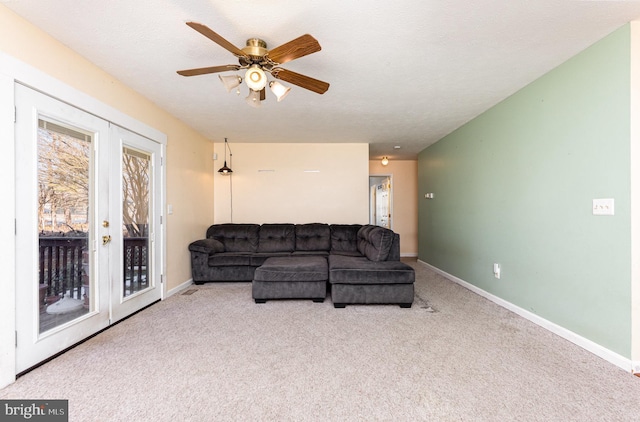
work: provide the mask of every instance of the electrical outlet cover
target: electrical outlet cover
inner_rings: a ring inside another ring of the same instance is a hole
[[[610,216],[614,215],[614,198],[606,198],[604,199],[593,199],[593,215],[610,215]]]

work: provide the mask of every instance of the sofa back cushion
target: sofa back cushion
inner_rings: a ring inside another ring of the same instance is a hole
[[[360,255],[357,245],[357,235],[362,225],[358,224],[333,224],[330,226],[331,230],[331,254]]]
[[[394,239],[395,232],[379,226],[370,225],[366,225],[361,227],[357,234],[358,238],[357,246],[359,252],[367,257],[371,261],[386,261],[389,256]]]
[[[218,224],[210,226],[206,233],[206,237],[216,239],[224,245],[224,252],[256,252],[258,247],[258,233],[260,226],[256,224],[244,224],[227,223],[223,224]]]
[[[293,252],[295,249],[295,228],[294,224],[264,224],[260,227],[259,234],[258,252]]]
[[[300,252],[305,251],[329,251],[331,244],[331,236],[329,224],[317,223],[311,223],[309,224],[297,224],[295,227],[295,250]]]

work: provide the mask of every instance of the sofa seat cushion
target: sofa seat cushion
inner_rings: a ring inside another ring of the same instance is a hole
[[[322,250],[320,251],[315,251],[312,250],[308,251],[295,251],[290,255],[293,256],[303,256],[301,257],[308,256],[317,256],[326,257],[330,254],[328,253],[330,252]]]
[[[357,250],[355,251],[333,251],[332,249],[331,254],[332,255],[338,255],[354,257],[362,257],[363,255],[359,252]]]
[[[370,260],[365,257],[352,257],[340,255],[330,255],[328,259],[329,269],[329,280],[331,284],[410,284],[415,282],[415,273],[412,267],[400,261],[383,261],[375,262]]]
[[[293,252],[295,249],[295,228],[294,224],[262,224],[259,231],[259,241],[257,251],[261,253],[286,252]]]
[[[276,282],[289,281],[326,281],[328,278],[327,258],[315,256],[306,256],[304,257],[274,257],[267,259],[263,265],[256,269],[254,276],[254,281],[272,281]]]
[[[248,252],[223,252],[221,253],[217,253],[210,255],[208,261],[208,265],[213,267],[224,266],[251,266],[252,262],[252,253]]]
[[[291,253],[287,252],[274,252],[270,253],[256,253],[252,254],[251,259],[251,265],[257,267],[262,266],[266,261],[268,259],[272,257],[288,257],[292,255]]]

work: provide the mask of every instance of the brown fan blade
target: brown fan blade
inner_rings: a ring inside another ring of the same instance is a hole
[[[266,87],[264,88],[260,91],[260,101],[264,101],[266,98]]]
[[[217,73],[227,71],[234,71],[239,70],[240,67],[235,65],[225,65],[223,66],[219,66],[200,68],[192,69],[177,71],[177,73],[183,76],[193,76],[206,74]]]
[[[278,64],[282,64],[301,57],[320,51],[321,47],[317,40],[312,36],[308,34],[305,34],[291,41],[273,49],[267,53],[267,57],[272,61]]]
[[[186,22],[187,25],[194,29],[224,48],[229,51],[233,54],[238,57],[246,57],[246,55],[243,51],[232,44],[224,38],[206,26],[202,24],[194,22]]]
[[[324,94],[329,88],[330,84],[286,69],[276,68],[271,72],[274,77],[320,94]]]

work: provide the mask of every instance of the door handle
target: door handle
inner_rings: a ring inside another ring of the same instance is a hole
[[[106,236],[102,236],[102,240],[103,244],[104,245],[108,244],[111,240],[111,236],[109,235],[104,235]]]

